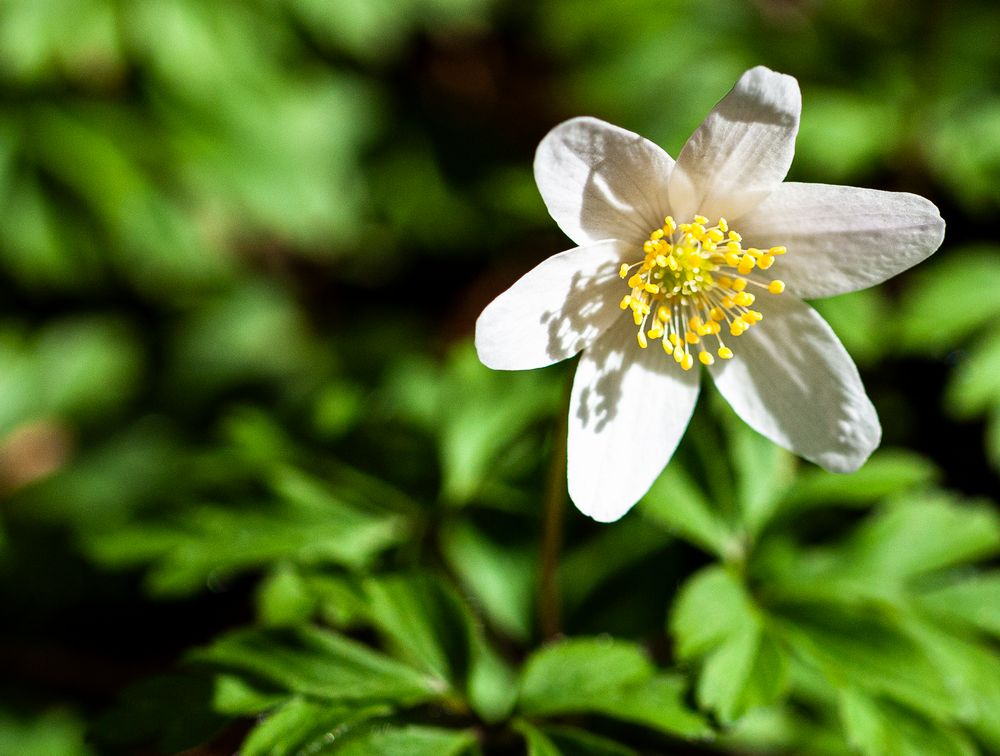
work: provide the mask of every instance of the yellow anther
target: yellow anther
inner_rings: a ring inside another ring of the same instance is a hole
[[[750,308],[756,301],[747,284],[764,285],[775,294],[785,289],[782,281],[760,282],[749,280],[751,272],[758,267],[765,271],[774,265],[776,255],[785,253],[785,247],[762,249],[742,247],[743,238],[722,218],[713,226],[706,216],[698,215],[680,225],[670,216],[665,216],[663,227],[652,230],[636,260],[620,264],[618,274],[631,290],[620,300],[620,309],[630,312],[637,328],[636,339],[642,349],[648,348],[649,340],[659,340],[664,351],[687,371],[697,362],[710,366],[718,359],[730,359],[734,355],[719,336],[725,324],[732,336],[739,336],[763,319],[763,314]],[[710,350],[704,341],[714,337],[718,348]]]

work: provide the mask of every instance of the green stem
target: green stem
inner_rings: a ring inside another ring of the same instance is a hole
[[[562,527],[567,494],[566,485],[567,440],[569,401],[572,379],[572,374],[567,384],[562,409],[557,419],[553,439],[553,445],[545,491],[537,601],[537,610],[543,639],[553,639],[561,634],[560,599],[558,581],[558,564],[562,541]]]

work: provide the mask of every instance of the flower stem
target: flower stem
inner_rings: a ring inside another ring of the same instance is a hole
[[[565,389],[565,397],[554,428],[553,445],[545,491],[537,601],[537,608],[542,637],[547,640],[557,637],[561,632],[560,602],[557,570],[562,540],[562,529],[566,495],[566,475],[569,398],[572,384],[572,373]]]

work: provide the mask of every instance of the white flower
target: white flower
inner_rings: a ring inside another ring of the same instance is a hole
[[[850,356],[824,319],[800,300],[841,294],[877,284],[928,257],[942,242],[945,225],[933,203],[912,194],[783,181],[792,159],[802,103],[796,79],[759,67],[746,72],[687,141],[676,162],[661,148],[638,135],[593,118],[575,118],[556,127],[540,143],[534,165],[536,180],[551,217],[578,246],[545,260],[494,300],[478,318],[475,341],[481,362],[494,369],[537,369],[582,352],[572,387],[568,437],[568,480],[570,497],[581,511],[599,521],[615,521],[639,500],[669,461],[690,419],[699,392],[699,362],[706,366],[720,392],[749,426],[780,445],[834,472],[851,472],[862,465],[879,443],[882,429]]]

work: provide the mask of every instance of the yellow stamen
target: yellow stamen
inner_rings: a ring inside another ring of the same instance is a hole
[[[650,340],[660,340],[661,346],[684,370],[692,369],[696,361],[711,366],[716,358],[701,340],[713,338],[719,343],[715,353],[719,359],[732,359],[733,351],[723,343],[719,335],[725,325],[732,336],[740,336],[764,318],[759,311],[750,309],[757,297],[746,288],[751,284],[777,294],[784,290],[784,284],[777,280],[768,282],[755,279],[757,269],[766,270],[774,265],[776,256],[787,253],[785,247],[743,248],[743,237],[722,217],[713,225],[706,216],[695,215],[690,222],[678,224],[671,215],[664,217],[664,226],[652,230],[637,259],[620,264],[618,274],[630,289],[618,304],[623,311],[630,311],[637,329],[636,338],[640,348],[647,348]]]

